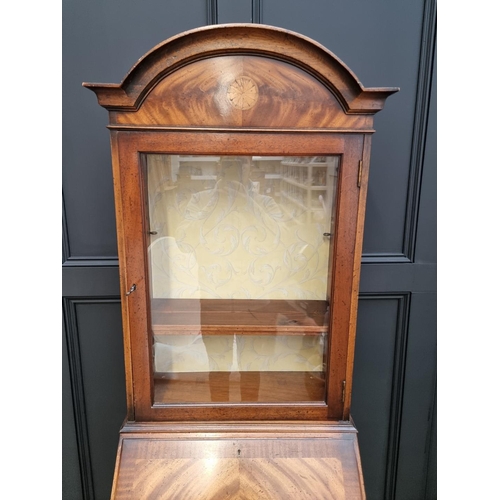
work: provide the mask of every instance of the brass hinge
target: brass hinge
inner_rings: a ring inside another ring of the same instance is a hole
[[[362,172],[363,166],[363,161],[361,160],[359,161],[358,170],[358,179],[357,184],[358,188],[361,187]]]
[[[344,404],[345,400],[345,395],[346,381],[344,381],[346,380],[342,381],[342,401]]]

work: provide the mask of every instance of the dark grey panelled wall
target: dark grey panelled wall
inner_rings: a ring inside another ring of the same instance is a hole
[[[142,54],[165,39],[185,30],[208,24],[235,22],[257,22],[286,28],[314,38],[346,62],[365,86],[400,86],[402,91],[388,99],[386,107],[375,119],[364,245],[355,365],[352,413],[359,432],[368,500],[431,500],[436,498],[435,384],[436,342],[436,191],[435,0],[403,2],[396,0],[197,0],[142,0],[90,0],[86,2],[68,0],[63,3],[63,462],[63,500],[109,499],[119,428],[126,414],[118,271],[107,112],[98,106],[94,95],[80,86],[83,81],[119,82]]]

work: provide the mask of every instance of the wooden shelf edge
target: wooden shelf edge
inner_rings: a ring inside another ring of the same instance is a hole
[[[126,421],[120,431],[123,435],[136,434],[138,438],[142,435],[162,433],[167,434],[188,434],[194,437],[199,434],[244,433],[280,434],[311,433],[352,433],[357,434],[358,432],[352,421],[305,421],[277,420],[273,421],[224,421],[216,422],[212,421],[186,422],[179,421],[165,422],[136,422]]]

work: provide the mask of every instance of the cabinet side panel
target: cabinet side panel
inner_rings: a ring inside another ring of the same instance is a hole
[[[369,172],[371,141],[371,135],[365,135],[364,138],[362,159],[358,165],[358,177],[357,182],[359,189],[358,211],[357,215],[356,232],[356,239],[354,255],[353,284],[351,298],[351,308],[349,328],[349,340],[347,356],[346,378],[343,417],[344,421],[348,419],[350,415],[350,406],[351,402],[353,370],[357,324],[358,299],[361,267],[362,246],[364,230],[365,214]]]
[[[133,421],[135,417],[134,408],[134,390],[132,376],[132,362],[131,357],[130,334],[128,303],[124,295],[126,287],[126,257],[124,239],[123,203],[122,196],[122,186],[120,174],[118,144],[116,132],[111,131],[111,140],[113,179],[115,203],[117,232],[120,282],[120,287],[122,299],[121,304],[123,332],[124,359],[125,367],[127,406],[127,418]]]

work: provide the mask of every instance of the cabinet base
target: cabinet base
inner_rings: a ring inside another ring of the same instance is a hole
[[[112,494],[112,500],[181,499],[312,499],[361,500],[365,497],[356,430],[352,423],[264,422],[234,422],[230,423],[127,423],[121,431]]]

